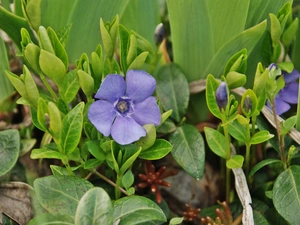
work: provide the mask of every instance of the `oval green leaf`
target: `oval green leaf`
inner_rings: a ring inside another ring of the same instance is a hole
[[[158,97],[165,111],[172,109],[173,111],[171,117],[178,122],[180,122],[186,111],[188,105],[189,99],[189,86],[187,80],[185,76],[177,65],[173,63],[171,63],[164,66],[159,70],[157,78],[157,87],[156,89]]]
[[[205,134],[205,135],[208,145],[213,152],[217,155],[225,159],[227,158],[226,141],[225,137],[221,133],[214,129],[207,127],[204,128]]]
[[[253,144],[257,144],[262,143],[274,137],[274,135],[269,133],[270,132],[266,130],[262,130],[254,134],[250,141],[251,146]]]
[[[81,198],[76,211],[75,220],[75,225],[100,225],[98,224],[112,225],[113,223],[113,211],[112,204],[110,198],[104,189],[97,187],[95,187],[86,192],[82,198]]]
[[[84,179],[73,176],[59,176],[50,176],[41,178],[37,178],[34,182],[34,188],[36,195],[37,199],[42,206],[51,213],[57,213],[66,214],[71,216],[75,216],[76,209],[79,202],[81,198],[89,189],[93,187],[91,183]]]
[[[219,83],[210,73],[207,77],[206,84],[206,102],[208,107],[210,111],[215,117],[220,118],[222,117],[221,113],[216,101],[216,96],[215,94],[217,89],[219,85]]]
[[[278,176],[274,184],[273,191],[273,202],[276,209],[280,215],[292,225],[296,225],[299,224],[300,210],[300,166],[296,166],[294,165],[287,169]]]
[[[154,144],[149,148],[145,150],[142,150],[139,156],[139,158],[145,159],[146,160],[157,160],[162,158],[168,154],[172,149],[172,145],[167,141],[163,139],[157,139]]]
[[[263,160],[256,164],[252,169],[249,174],[249,177],[253,176],[256,172],[265,166],[275,163],[282,163],[282,161],[278,159],[266,159],[264,160]]]
[[[173,147],[171,153],[178,164],[182,166],[184,170],[188,173],[193,177],[197,179],[201,179],[203,175],[205,158],[205,148],[203,138],[199,132],[194,126],[185,124],[182,127],[178,127],[174,133],[170,137],[170,142]]]
[[[0,176],[4,175],[5,174],[11,170],[17,161],[19,155],[20,147],[20,139],[18,130],[5,130],[0,132]]]
[[[226,167],[230,169],[239,168],[241,168],[243,166],[244,158],[242,155],[236,155],[234,156],[228,160],[226,162]]]
[[[118,200],[113,203],[114,213],[114,223],[120,219],[119,225],[138,225],[146,222],[155,221],[161,221],[165,222],[167,220],[161,208],[155,203],[149,199],[144,197],[138,196],[132,196],[128,197],[124,197]]]

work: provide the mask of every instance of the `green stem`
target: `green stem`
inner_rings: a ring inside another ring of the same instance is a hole
[[[117,177],[115,189],[115,195],[116,199],[119,199],[121,194],[120,189],[122,177],[122,175],[117,174]]]
[[[230,195],[231,183],[231,179],[230,175],[232,174],[230,174],[231,168],[230,170],[227,166],[226,169],[226,201],[229,205],[230,201]],[[225,165],[226,167],[226,164]]]
[[[48,82],[43,74],[40,74],[40,77],[45,86],[51,95],[55,100],[56,102],[58,99],[55,93]]]
[[[247,178],[249,174],[250,162],[250,156],[251,146],[250,142],[249,144],[251,135],[250,132],[250,126],[248,123],[246,126],[246,144],[245,142],[246,148],[246,153],[245,166],[246,174]],[[252,131],[253,133],[253,130]]]

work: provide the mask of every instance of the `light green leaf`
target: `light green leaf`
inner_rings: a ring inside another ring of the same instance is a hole
[[[299,223],[300,211],[300,166],[293,165],[284,171],[279,175],[275,181],[273,189],[273,202],[276,209],[280,215],[292,225],[296,225]]]
[[[176,64],[171,63],[164,66],[159,70],[157,78],[157,86],[156,91],[161,104],[166,111],[172,109],[173,111],[171,117],[178,122],[179,122],[186,112],[189,100],[189,88],[187,80],[184,74]]]
[[[254,134],[250,141],[250,144],[257,144],[262,143],[274,137],[274,135],[269,133],[270,132],[266,130],[262,130]]]
[[[130,188],[133,184],[134,180],[134,176],[131,170],[129,169],[124,175],[122,178],[122,184],[126,190]]]
[[[79,82],[77,75],[76,70],[73,70],[71,71],[65,75],[63,81],[62,86],[60,89],[62,98],[63,98],[66,103],[70,103],[75,97],[78,92],[80,87]]]
[[[0,131],[0,176],[2,176],[11,170],[16,163],[19,155],[20,149],[20,139],[18,130],[3,130],[5,131]]]
[[[181,224],[184,218],[182,217],[175,217],[171,219],[169,225],[174,225]]]
[[[236,155],[234,156],[228,160],[226,162],[226,167],[230,169],[237,168],[241,168],[243,166],[244,158],[242,155]]]
[[[113,223],[113,209],[112,204],[110,198],[104,189],[97,187],[96,187],[87,191],[80,200],[80,201],[77,208],[75,218],[75,225],[101,225],[99,224],[112,225]]]
[[[50,165],[50,169],[51,169],[53,175],[69,175],[69,173],[65,167],[62,167],[54,165]]]
[[[281,163],[282,165],[282,161],[278,159],[267,159],[263,160],[256,164],[252,169],[249,174],[249,177],[253,176],[257,171],[266,166],[274,163]]]
[[[60,213],[51,213],[46,214],[41,214],[34,217],[28,224],[29,225],[74,225],[74,219],[72,216],[60,214]]]
[[[208,107],[210,111],[215,117],[220,118],[222,117],[221,112],[217,104],[216,99],[216,91],[219,85],[219,83],[210,73],[207,77],[206,84],[206,102]]]
[[[81,102],[72,109],[64,118],[62,122],[61,142],[61,146],[63,153],[68,154],[69,154],[74,151],[78,144],[79,143],[82,131],[83,121],[83,114],[84,104],[85,103]]]
[[[246,136],[247,132],[245,126],[244,126],[239,122],[236,120],[232,122],[228,125],[229,134],[237,140],[244,142],[246,141]]]
[[[55,159],[59,159],[66,160],[68,159],[67,156],[64,155],[57,151],[45,148],[42,148],[38,149],[33,149],[30,156],[33,159],[40,159],[44,158]]]
[[[150,52],[143,52],[137,56],[128,67],[128,70],[133,69],[141,69],[141,68],[145,62],[146,59],[149,53]]]
[[[175,132],[171,135],[169,140],[173,147],[171,153],[174,158],[183,169],[193,177],[197,179],[201,179],[203,175],[205,158],[205,148],[203,139],[201,135],[198,131],[194,126],[185,124],[181,127],[178,127]]]
[[[146,132],[146,136],[145,137],[141,137],[137,142],[135,142],[136,145],[142,147],[142,149],[143,151],[149,148],[155,143],[156,139],[156,130],[154,125],[152,124],[146,124],[142,127],[144,128]]]
[[[204,129],[206,138],[208,145],[213,152],[217,155],[225,159],[228,158],[228,153],[226,147],[226,140],[225,136],[216,130],[208,127],[205,127]]]
[[[162,158],[168,154],[172,149],[172,145],[167,141],[163,139],[156,139],[155,143],[149,148],[145,150],[142,150],[140,154],[139,153],[139,158],[145,159],[148,160],[157,160]]]
[[[138,196],[130,196],[128,197],[124,197],[118,200],[113,203],[114,213],[114,222],[121,218],[119,225],[138,225],[146,222],[155,221],[161,221],[165,222],[166,218],[161,208],[155,203],[149,199],[144,197]]]
[[[79,202],[81,198],[87,191],[93,187],[91,183],[84,179],[73,176],[47,176],[49,177],[37,178],[34,182],[34,188],[36,195],[37,199],[41,205],[51,213],[55,213],[59,212],[59,213],[68,215],[75,216],[76,209]]]

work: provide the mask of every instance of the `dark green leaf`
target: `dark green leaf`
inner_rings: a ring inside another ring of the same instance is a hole
[[[174,133],[170,137],[170,142],[173,147],[171,153],[176,161],[183,167],[183,169],[193,177],[197,179],[201,179],[203,175],[205,158],[205,150],[204,143],[203,139],[201,135],[195,127],[191,125],[183,125],[182,127],[178,127]]]
[[[159,70],[157,78],[157,89],[156,89],[158,97],[165,111],[172,109],[173,111],[171,117],[179,123],[186,111],[188,105],[189,99],[189,86],[184,74],[176,64],[171,63],[164,66]]]
[[[20,147],[20,139],[18,130],[5,130],[0,132],[0,176],[2,176],[11,170],[16,163],[19,155]]]
[[[104,189],[97,187],[96,187],[87,191],[80,200],[80,201],[77,208],[75,218],[75,225],[101,225],[99,224],[112,225],[113,223],[113,209],[112,204],[110,198]]]
[[[35,216],[34,219],[31,220],[28,225],[73,225],[74,223],[74,219],[73,217],[69,215],[65,215],[58,213],[52,213],[50,214],[43,214]]]
[[[256,164],[252,169],[249,174],[249,177],[253,176],[255,173],[263,167],[274,163],[280,163],[278,162],[282,163],[282,161],[278,159],[266,159],[264,160],[263,160]]]
[[[142,150],[140,154],[139,153],[139,158],[145,159],[148,160],[157,160],[162,158],[168,154],[172,149],[172,145],[167,141],[163,139],[156,139],[155,143],[149,148],[145,150]]]
[[[83,179],[73,176],[47,176],[49,177],[37,178],[34,182],[34,188],[36,195],[37,199],[41,205],[51,213],[57,213],[66,214],[71,216],[75,216],[76,209],[80,199],[89,189],[93,187],[91,183]]]
[[[155,203],[147,198],[139,196],[131,196],[129,197],[124,197],[118,200],[113,203],[114,213],[114,222],[121,218],[119,225],[138,225],[146,222],[155,221],[166,221],[166,217],[160,207]]]
[[[122,184],[125,188],[126,190],[130,188],[132,185],[134,181],[134,176],[131,170],[128,170],[124,175],[122,178]]]
[[[274,184],[273,193],[273,199],[274,205],[276,209],[283,218],[293,225],[297,225],[299,223],[300,209],[300,166],[292,166],[287,169],[278,176]]]

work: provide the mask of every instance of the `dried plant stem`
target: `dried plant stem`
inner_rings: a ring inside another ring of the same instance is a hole
[[[91,172],[96,175],[100,178],[102,179],[114,187],[117,187],[117,185],[112,181],[97,171],[96,170],[92,170]],[[117,188],[123,193],[123,194],[128,195],[125,189],[124,189],[120,187]]]

